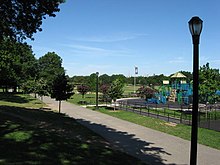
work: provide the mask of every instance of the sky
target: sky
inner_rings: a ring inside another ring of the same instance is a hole
[[[66,0],[66,2],[60,6],[60,12],[56,13],[56,18],[49,17],[43,21],[42,27],[43,31],[39,32],[34,35],[35,41],[27,41],[32,47],[34,53],[37,59],[49,52],[54,52],[60,56],[63,60],[63,65],[66,71],[69,76],[80,75],[89,75],[96,72],[109,75],[116,74],[123,74],[126,76],[133,76],[135,71],[135,66],[138,67],[138,75],[145,76],[149,76],[155,74],[160,74],[169,75],[181,70],[192,72],[192,38],[189,31],[188,22],[193,16],[199,16],[203,21],[203,28],[200,40],[200,67],[208,62],[211,68],[219,69],[220,65],[220,0],[121,0]]]

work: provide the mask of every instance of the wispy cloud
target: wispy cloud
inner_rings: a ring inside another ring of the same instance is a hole
[[[136,39],[141,37],[145,37],[149,35],[148,34],[134,33],[117,33],[119,34],[103,35],[89,36],[77,38],[73,39],[76,41],[91,42],[102,42],[100,43],[107,42],[115,42],[131,40]]]
[[[168,62],[172,64],[178,63],[182,63],[186,62],[183,57],[177,57],[173,59]]]
[[[127,50],[119,49],[121,50],[107,49],[98,47],[83,45],[66,44],[62,44],[63,46],[68,47],[72,50],[69,50],[76,55],[81,55],[98,56],[114,56],[112,57],[117,56],[117,57],[124,56],[129,56],[132,54]]]

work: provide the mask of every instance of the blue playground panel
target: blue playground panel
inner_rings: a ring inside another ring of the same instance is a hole
[[[188,83],[189,84],[183,84],[173,83],[172,85],[171,83],[171,88],[176,90],[180,92],[178,93],[176,93],[178,100],[179,103],[189,104],[189,96],[191,96],[193,94],[192,85]],[[158,103],[166,104],[167,100],[167,99],[170,95],[170,91],[166,91],[164,87],[161,87],[162,91],[161,91],[155,95],[155,98],[148,99],[147,102],[149,103],[153,103],[160,104]],[[220,91],[217,92],[215,93],[220,95]]]

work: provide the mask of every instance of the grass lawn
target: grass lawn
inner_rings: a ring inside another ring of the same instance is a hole
[[[37,165],[46,164],[120,164],[141,164],[140,161],[119,151],[112,149],[109,143],[99,136],[76,122],[75,120],[67,116],[50,111],[39,110],[40,107],[44,107],[45,105],[39,101],[27,95],[8,95],[0,94],[0,151],[0,164],[33,164]]]
[[[124,87],[124,95],[128,95],[132,93],[134,93],[134,86],[132,85],[128,85]],[[137,90],[140,88],[140,85],[136,85],[135,88],[135,93],[136,91]]]
[[[81,102],[79,101],[83,101],[90,105],[95,105],[96,103],[96,95],[94,91],[93,93],[89,93],[84,95],[84,99],[81,94],[76,93],[70,98],[72,99],[68,99],[68,102],[79,105],[83,105],[79,103]],[[124,95],[128,95],[134,92],[134,86],[128,85],[124,87]],[[136,91],[140,86],[138,84],[135,88]],[[106,102],[101,102],[99,101],[100,104],[104,104]],[[101,95],[103,94],[99,93],[99,97],[101,97]]]
[[[68,102],[79,105],[83,105],[79,103],[81,102],[79,101],[84,101],[88,104],[91,105],[96,103],[96,94],[94,93],[91,93],[84,95],[84,99],[81,94],[74,94],[69,100],[68,98]],[[99,95],[100,97],[100,94]]]
[[[144,126],[150,128],[163,132],[188,140],[190,140],[191,136],[191,127],[186,125],[180,124],[175,125],[177,126],[172,126],[167,123],[167,122],[154,118],[144,116],[136,114],[131,112],[123,111],[118,110],[115,112],[111,110],[107,110],[106,108],[100,108],[99,111],[106,114],[125,120]],[[215,131],[202,128],[198,128],[198,142],[201,144],[209,146],[220,150],[220,132]]]

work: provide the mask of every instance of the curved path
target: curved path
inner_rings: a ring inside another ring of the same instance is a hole
[[[66,114],[76,119],[78,122],[92,130],[103,137],[107,140],[116,148],[121,150],[142,160],[148,164],[156,165],[163,164],[168,164],[172,165],[176,164],[181,165],[189,164],[190,142],[186,140],[154,130],[141,126],[119,119],[94,111],[85,108],[63,101],[62,104],[61,112]],[[220,151],[203,145],[198,145],[198,165],[219,165]],[[43,101],[52,109],[58,109],[58,102],[48,97],[44,97]]]

